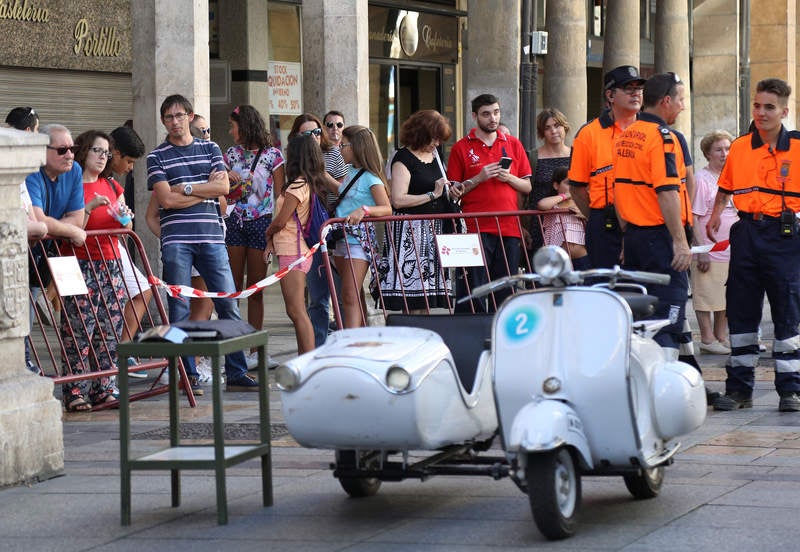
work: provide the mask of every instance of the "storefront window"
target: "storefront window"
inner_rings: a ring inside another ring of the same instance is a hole
[[[302,97],[302,60],[301,7],[293,4],[278,2],[268,2],[268,29],[270,60],[268,67],[270,95],[270,124],[274,145],[279,148],[284,146],[295,117],[303,112]]]

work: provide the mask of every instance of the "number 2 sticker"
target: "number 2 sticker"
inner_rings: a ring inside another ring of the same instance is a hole
[[[521,344],[533,335],[539,326],[540,318],[539,312],[530,306],[525,306],[513,310],[506,314],[503,326],[504,333],[506,338],[510,344]]]

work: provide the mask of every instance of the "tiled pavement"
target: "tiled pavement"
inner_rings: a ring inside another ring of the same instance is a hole
[[[555,543],[546,542],[533,524],[526,498],[508,479],[437,477],[425,482],[385,483],[375,498],[349,500],[329,472],[330,452],[303,449],[278,431],[274,440],[274,507],[262,508],[258,465],[254,460],[228,470],[229,525],[216,524],[213,473],[188,471],[182,473],[183,505],[170,508],[168,474],[161,472],[134,472],[132,526],[119,526],[119,452],[117,412],[111,411],[64,416],[65,476],[0,491],[0,550],[48,550],[203,550],[380,551],[521,550],[533,547],[569,550],[793,550],[800,535],[800,414],[779,414],[770,369],[758,370],[754,409],[726,413],[709,412],[705,425],[686,439],[674,465],[668,468],[663,493],[654,500],[633,501],[619,478],[584,477],[582,520],[575,538]],[[294,353],[294,337],[277,294],[271,290],[267,312],[271,355],[284,359]],[[166,427],[166,402],[163,397],[133,403],[133,435]],[[226,394],[226,423],[257,424],[256,402],[246,393]],[[720,390],[724,379],[723,356],[701,356],[708,385]],[[181,408],[182,421],[205,424],[212,418],[207,396],[196,409]],[[135,439],[131,444],[136,452],[160,447],[158,440]],[[279,431],[281,419],[277,395],[272,392],[272,421]]]

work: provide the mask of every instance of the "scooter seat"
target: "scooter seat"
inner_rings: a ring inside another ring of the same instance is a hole
[[[640,320],[651,316],[655,311],[656,304],[658,303],[658,298],[654,296],[628,291],[620,291],[618,293],[628,304],[632,312],[634,320]]]
[[[472,392],[475,382],[480,357],[482,352],[490,347],[491,333],[493,314],[483,313],[469,314],[439,315],[419,315],[389,314],[386,320],[386,326],[396,326],[413,327],[431,330],[439,335],[450,350],[453,357],[461,384],[468,393]]]

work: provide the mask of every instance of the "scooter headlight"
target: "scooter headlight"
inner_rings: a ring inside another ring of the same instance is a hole
[[[280,390],[289,392],[292,391],[298,387],[300,382],[300,376],[297,370],[288,365],[282,364],[275,369],[275,381],[277,386]]]
[[[535,272],[544,278],[549,279],[553,279],[558,277],[567,272],[572,270],[571,262],[566,251],[559,247],[555,246],[546,246],[539,249],[534,256],[533,261]]]
[[[402,392],[408,389],[411,383],[411,376],[405,369],[399,366],[391,366],[387,372],[386,377],[386,384],[389,389],[395,392]]]

